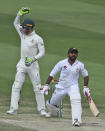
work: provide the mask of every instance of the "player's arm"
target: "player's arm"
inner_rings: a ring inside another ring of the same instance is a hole
[[[20,20],[20,16],[16,16],[16,17],[13,24],[14,24],[14,26],[20,37],[21,37],[21,31]]]
[[[42,38],[40,37],[38,40],[37,44],[38,46],[38,53],[35,57],[37,60],[41,58],[45,55],[45,48],[44,43]]]
[[[41,92],[47,95],[48,95],[48,94],[50,90],[49,85],[53,78],[52,76],[49,76],[47,80],[45,85],[40,88]]]
[[[88,87],[89,76],[85,76],[84,79],[84,85],[83,92],[85,97],[89,97],[90,95],[90,89]]]
[[[16,29],[20,37],[21,37],[21,34],[22,30],[21,32],[22,28],[20,25],[22,24],[20,24],[20,20],[23,15],[28,14],[30,9],[25,7],[24,7],[22,8],[18,11],[18,12],[13,24],[14,24],[14,26]]]
[[[38,42],[38,54],[35,56],[31,58],[27,57],[25,59],[25,65],[28,66],[29,66],[36,61],[45,55],[45,50],[44,43],[42,38],[40,38]]]
[[[46,82],[47,85],[49,85],[52,80],[57,73],[61,71],[61,67],[60,62],[59,63],[58,62],[52,70]]]
[[[61,62],[58,62],[52,70],[47,80],[45,86],[44,84],[43,88],[40,89],[44,91],[42,92],[45,92],[45,94],[48,94],[49,90],[50,90],[49,85],[52,80],[57,73],[60,72],[62,67],[61,66]]]
[[[84,87],[88,87],[89,76],[85,76],[84,79]]]
[[[50,73],[50,74],[46,82],[46,84],[48,84],[49,85],[52,80],[57,73],[61,71],[62,67],[62,61],[61,61],[57,63],[54,67]]]
[[[81,64],[81,71],[83,78],[84,76],[84,81],[83,92],[85,97],[87,97],[86,94],[89,96],[90,96],[90,89],[88,88],[88,84],[89,78],[87,69],[84,67],[84,64]]]
[[[47,85],[49,85],[53,78],[52,76],[49,76],[46,82]]]

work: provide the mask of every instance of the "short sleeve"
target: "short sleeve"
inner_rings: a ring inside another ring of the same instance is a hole
[[[60,72],[62,67],[60,66],[62,65],[61,62],[62,61],[58,62],[52,70],[50,74],[50,76],[54,77],[58,72]]]
[[[85,67],[83,63],[81,63],[80,71],[83,77],[84,77],[88,76],[88,72]]]

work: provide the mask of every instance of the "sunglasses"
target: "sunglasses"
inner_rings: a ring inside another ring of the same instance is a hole
[[[78,51],[77,50],[73,50],[69,53],[71,53],[74,54],[72,53],[78,54]]]
[[[27,30],[31,30],[33,28],[28,26],[23,26],[23,29]]]

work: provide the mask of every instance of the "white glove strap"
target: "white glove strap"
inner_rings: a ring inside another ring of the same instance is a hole
[[[18,16],[22,16],[22,13],[19,11],[17,14]]]
[[[89,97],[90,95],[90,89],[86,87],[84,87],[83,92],[86,97],[86,93],[85,95],[86,92]]]
[[[42,87],[41,92],[45,94],[46,95],[48,95],[50,88],[49,90],[49,85],[47,84],[43,86]]]

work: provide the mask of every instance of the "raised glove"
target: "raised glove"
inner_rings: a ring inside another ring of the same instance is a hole
[[[46,85],[45,85],[40,88],[41,92],[45,94],[45,95],[49,95],[48,94],[50,90],[49,86],[48,85],[47,83]]]
[[[84,86],[83,91],[85,97],[89,97],[90,95],[90,89],[86,87],[85,88]]]
[[[20,16],[24,15],[29,13],[30,9],[31,8],[25,7],[23,7],[18,11],[17,15]]]
[[[25,58],[25,64],[27,67],[31,65],[31,64],[37,60],[35,57],[30,58],[26,57]]]

